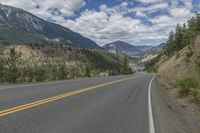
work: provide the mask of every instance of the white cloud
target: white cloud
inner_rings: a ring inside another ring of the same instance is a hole
[[[64,0],[58,0],[60,1],[52,0],[1,0],[1,3],[21,8],[30,12],[46,20],[49,18],[55,21],[55,23],[60,24],[77,32],[95,41],[101,45],[113,41],[120,40],[135,44],[144,44],[145,40],[149,40],[148,44],[159,43],[165,41],[168,37],[168,33],[175,28],[176,24],[178,23],[182,24],[188,20],[193,14],[191,11],[193,6],[192,4],[192,0],[175,0],[171,1],[165,0],[137,0],[144,4],[136,7],[130,5],[130,2],[126,1],[124,2],[121,0],[121,4],[110,7],[104,4],[99,6],[99,11],[93,10],[86,10],[82,12],[80,17],[79,17],[74,20],[68,19],[69,20],[64,19],[64,16],[73,16],[75,11],[75,10],[70,7],[66,4],[64,4]],[[77,10],[86,5],[86,2],[83,0],[65,0],[71,3],[70,5],[76,8]],[[169,14],[157,14],[157,16],[151,17],[148,16],[149,14],[161,11],[165,10]],[[129,13],[135,14],[136,17],[142,17],[143,19],[124,16]],[[52,14],[48,9],[57,9],[60,11],[56,14]],[[182,1],[183,5],[181,6],[179,5],[178,1]],[[143,21],[151,23],[150,25],[144,24]],[[132,0],[131,4],[134,5],[134,3]],[[39,6],[41,8],[35,8]],[[61,14],[58,13],[61,12]]]
[[[49,13],[49,9],[54,8],[58,9],[61,12],[62,16],[70,16],[74,14],[76,8],[77,10],[79,9],[84,6],[85,6],[86,2],[83,0],[58,0],[60,1],[54,0],[1,0],[0,3],[7,5],[13,6],[16,7],[21,8],[34,14],[45,19],[49,18],[47,17],[52,17],[50,11]],[[36,8],[37,7],[39,8]]]
[[[174,8],[170,10],[170,14],[174,17],[177,18],[184,18],[190,16],[191,13],[190,10],[183,8]]]
[[[129,10],[136,12],[142,12],[144,14],[145,13],[149,13],[157,11],[161,9],[167,9],[168,7],[168,3],[164,3],[166,2],[162,3],[158,3],[151,5],[147,7],[137,7]]]
[[[164,0],[137,0],[140,1],[142,3],[148,4],[153,3],[162,2]]]
[[[85,36],[89,37],[93,39],[100,44],[102,44],[114,41],[119,40],[125,41],[133,44],[139,42],[143,39],[150,39],[162,41],[162,40],[167,38],[167,36],[161,35],[160,35],[159,31],[158,33],[159,29],[155,29],[155,27],[147,26],[141,23],[142,22],[138,19],[134,19],[130,17],[123,17],[123,15],[119,14],[115,14],[115,13],[110,16],[105,12],[103,11],[99,12],[93,11],[86,11],[82,16],[74,21],[70,20],[66,23],[65,24],[66,27],[72,26],[71,27],[73,30],[78,31]],[[86,21],[87,17],[89,21],[90,19],[90,24]],[[94,25],[98,27],[96,27],[90,26]],[[162,28],[162,27],[163,26],[159,27]]]
[[[107,10],[107,6],[106,5],[102,5],[99,7],[100,11],[106,11]]]

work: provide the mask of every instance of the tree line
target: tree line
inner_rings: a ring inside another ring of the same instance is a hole
[[[151,72],[152,71],[156,72],[157,71],[156,64],[161,58],[161,57],[166,56],[168,57],[173,55],[176,53],[177,53],[186,46],[188,46],[189,53],[188,51],[186,54],[187,57],[191,57],[193,54],[192,47],[194,44],[194,40],[196,37],[196,36],[200,34],[200,14],[196,14],[196,15],[192,17],[192,18],[182,25],[178,24],[177,25],[174,31],[171,31],[169,34],[169,36],[165,46],[162,51],[160,51],[158,56],[152,60],[148,62],[147,61],[145,65],[147,69],[147,71]]]
[[[39,82],[57,80],[71,79],[74,78],[88,77],[103,76],[102,73],[106,75],[129,74],[133,73],[128,65],[128,57],[124,56],[120,59],[121,63],[120,64],[120,73],[116,70],[118,70],[117,60],[115,55],[108,53],[104,53],[104,51],[100,51],[85,49],[77,49],[75,54],[79,54],[85,57],[80,57],[79,61],[75,61],[75,64],[69,66],[68,62],[62,59],[54,60],[46,58],[45,59],[33,60],[32,59],[28,60],[23,60],[23,55],[17,52],[15,48],[10,48],[6,54],[2,49],[0,52],[0,83],[12,83],[35,82]],[[39,46],[30,45],[34,50],[37,49],[41,50],[43,48]],[[106,54],[108,54],[112,61],[104,58],[108,58]],[[59,50],[56,47],[55,50]],[[103,55],[107,57],[103,58]],[[73,48],[68,48],[71,50]],[[62,47],[59,48],[63,49]]]
[[[199,33],[200,35],[200,14],[196,14],[196,15],[189,20],[188,19],[187,25],[185,22],[182,26],[179,24],[177,24],[175,31],[171,31],[166,45],[164,49],[164,54],[168,56],[172,55],[174,52],[178,52],[179,51],[183,48],[188,45],[193,44],[194,39]]]

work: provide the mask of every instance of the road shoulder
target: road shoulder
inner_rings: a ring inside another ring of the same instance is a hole
[[[168,94],[165,88],[160,85],[159,81],[155,78],[152,84],[151,94],[152,98],[152,104],[154,120],[155,130],[156,133],[199,133],[200,131],[200,124],[195,114],[189,111],[185,108],[178,106],[176,100],[171,97]]]

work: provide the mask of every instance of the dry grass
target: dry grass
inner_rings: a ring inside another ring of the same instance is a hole
[[[7,55],[9,52],[10,48],[15,48],[15,49],[17,53],[21,53],[21,60],[25,63],[35,62],[39,62],[43,61],[48,60],[52,62],[57,61],[64,61],[66,65],[74,65],[78,63],[80,61],[75,61],[74,58],[74,53],[68,50],[63,48],[61,51],[61,49],[57,50],[52,47],[51,47],[47,45],[42,48],[32,47],[29,45],[11,45],[4,50],[4,54]]]
[[[190,111],[195,112],[196,116],[200,116],[200,109],[199,102],[194,98],[194,94],[186,96],[181,95],[177,85],[180,81],[187,77],[191,77],[194,78],[199,79],[199,74],[195,69],[197,65],[197,62],[200,61],[200,36],[198,36],[195,41],[194,44],[190,50],[190,48],[186,47],[171,57],[165,58],[160,61],[157,65],[158,69],[158,73],[159,81],[166,87],[164,88],[168,88],[167,91],[169,95],[170,96],[174,98],[178,106],[183,107]],[[188,55],[191,51],[192,50],[193,55],[192,53],[189,57]]]
[[[154,58],[158,57],[158,54],[152,55],[154,54],[151,54],[141,60],[141,63],[147,62],[154,59]]]
[[[182,50],[171,57],[166,58],[162,60],[157,64],[158,68],[158,74],[161,79],[161,83],[162,81],[163,83],[171,86],[174,87],[176,86],[178,81],[182,79],[182,78],[186,76],[190,76],[193,74],[195,75],[196,71],[195,73],[194,70],[196,66],[196,61],[198,61],[200,56],[199,57],[200,51],[200,36],[198,36],[192,49],[193,54],[189,57],[187,56],[191,51],[192,50],[188,48],[188,46],[183,49]]]

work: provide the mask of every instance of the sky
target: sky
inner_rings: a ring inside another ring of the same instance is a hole
[[[182,24],[187,22],[187,20],[194,16],[196,12],[200,12],[200,0],[1,0],[0,2],[1,4],[10,5],[16,7],[21,8],[47,21],[59,24],[83,35],[93,40],[98,44],[102,46],[107,43],[115,41],[124,41],[134,45],[157,45],[167,40],[170,31],[175,29],[175,27],[178,23],[182,25]]]

